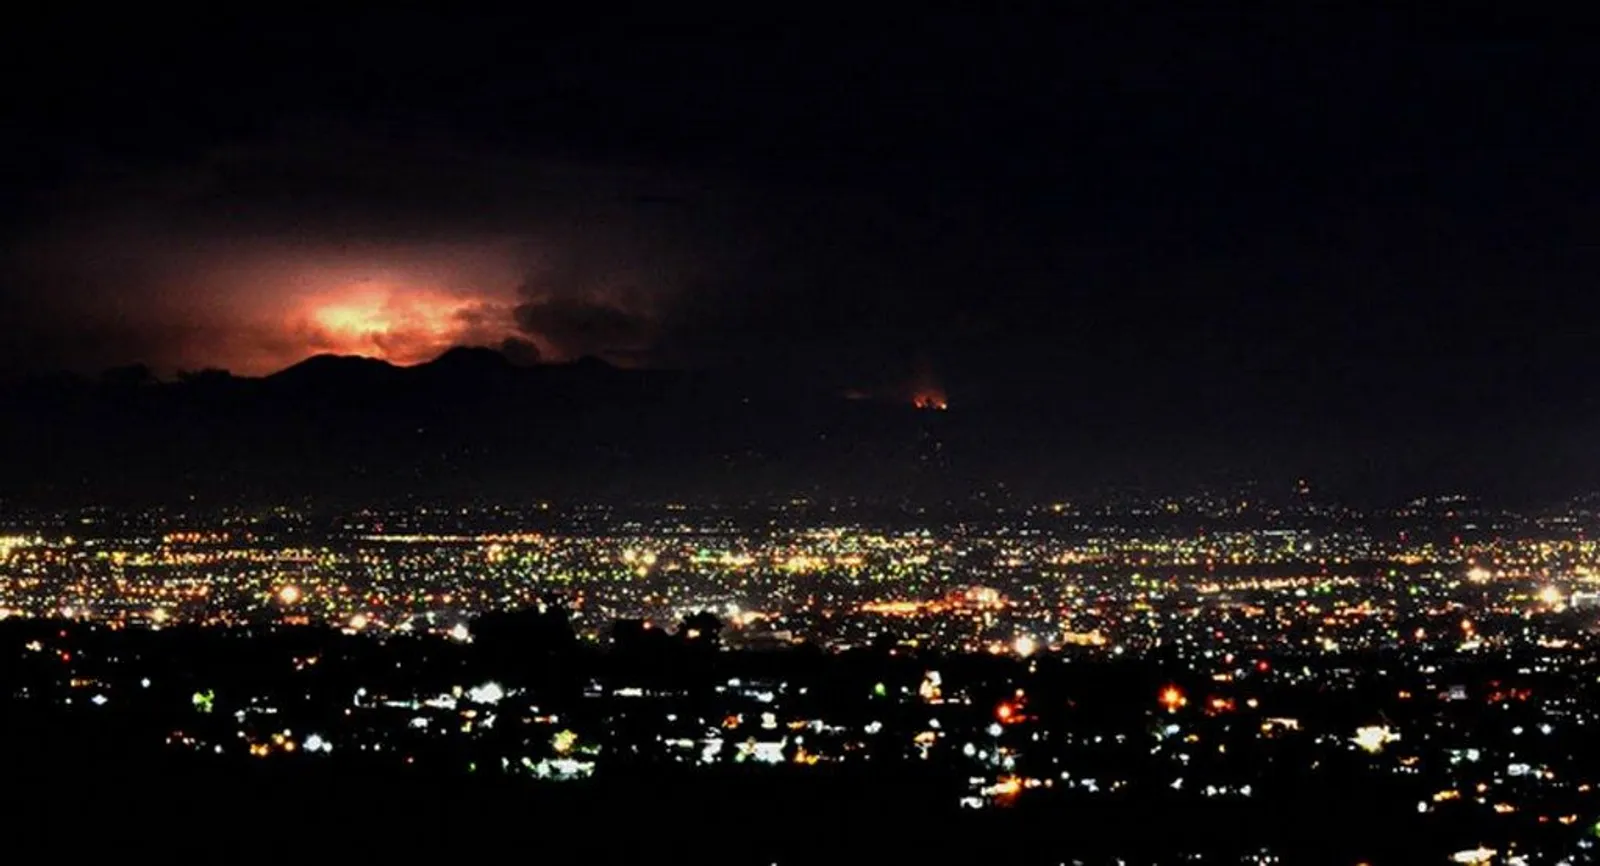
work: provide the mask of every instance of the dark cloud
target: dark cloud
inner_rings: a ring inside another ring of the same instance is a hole
[[[500,342],[496,348],[513,364],[519,366],[532,366],[540,363],[543,359],[542,353],[536,344],[529,340],[517,337],[507,337]]]
[[[601,300],[592,300],[579,297],[554,297],[520,304],[514,310],[515,322],[525,333],[542,341],[559,357],[571,358],[586,354],[611,358],[636,356],[655,347],[655,329],[650,321],[637,314]]]

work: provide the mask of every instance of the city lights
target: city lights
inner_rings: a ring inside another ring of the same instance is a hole
[[[1567,605],[1600,590],[1600,542],[1503,535],[1490,544],[1434,549],[1345,529],[1322,531],[1314,544],[1271,531],[1014,533],[769,523],[757,534],[671,511],[655,523],[526,531],[430,531],[402,513],[362,517],[345,533],[260,539],[204,530],[20,544],[10,551],[0,605],[47,626],[17,644],[20,657],[56,681],[62,709],[93,708],[98,719],[145,712],[171,696],[147,683],[187,683],[141,648],[108,655],[93,642],[197,624],[201,635],[249,634],[265,648],[281,635],[286,653],[265,667],[277,685],[213,674],[202,688],[186,686],[163,740],[169,748],[274,761],[351,759],[434,766],[447,754],[479,775],[505,773],[548,784],[606,775],[622,750],[668,764],[786,766],[797,772],[906,758],[954,773],[961,807],[982,810],[1059,797],[1130,797],[1146,779],[1167,797],[1256,799],[1275,795],[1256,762],[1292,754],[1308,777],[1332,770],[1427,784],[1417,816],[1479,807],[1487,820],[1525,819],[1562,828],[1572,810],[1551,807],[1569,786],[1600,790],[1600,778],[1535,752],[1600,724],[1581,699],[1596,607]],[[666,671],[708,671],[724,653],[740,654],[740,673],[700,684],[639,677],[594,661],[616,657],[672,660]],[[1095,679],[1100,663],[1162,677],[1135,713]],[[812,646],[820,676],[795,668],[764,676],[764,664]],[[570,691],[523,680],[544,659],[560,659]],[[321,681],[353,684],[333,713],[316,693]],[[1476,708],[1500,728],[1481,734],[1457,720]],[[811,698],[860,682],[838,706]],[[1352,728],[1340,721],[1356,708],[1381,721]],[[571,642],[547,643],[558,620]],[[868,657],[890,667],[852,668]],[[373,533],[377,521],[407,531]],[[324,630],[352,643],[324,644]]]

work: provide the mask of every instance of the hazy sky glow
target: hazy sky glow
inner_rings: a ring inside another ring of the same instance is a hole
[[[958,15],[895,19],[888,28],[764,28],[733,40],[692,29],[532,31],[516,19],[446,23],[388,14],[320,27],[246,28],[232,41],[183,41],[143,11],[71,69],[43,63],[14,77],[54,79],[74,97],[30,90],[0,166],[15,206],[0,213],[0,375],[130,364],[261,373],[321,351],[360,352],[408,363],[455,343],[526,339],[523,360],[597,355],[619,363],[757,372],[834,389],[905,389],[927,357],[955,407],[986,399],[1048,412],[1069,428],[1131,413],[1204,420],[1230,432],[1280,418],[1320,431],[1327,421],[1423,412],[1453,430],[1492,407],[1504,419],[1590,392],[1597,260],[1584,189],[1595,113],[1567,84],[1592,78],[1593,51],[1549,51],[1516,40],[1363,38],[1290,18],[1268,38],[1198,39],[1207,28],[1128,17],[1154,32],[1111,38],[1093,26],[1039,27],[1010,15],[979,23]],[[63,38],[81,48],[81,27],[64,20]],[[283,64],[289,54],[325,63]]]
[[[518,360],[564,361],[592,354],[623,366],[792,366],[831,386],[902,388],[913,354],[926,351],[930,322],[944,311],[922,297],[931,272],[947,280],[982,270],[991,246],[913,247],[906,237],[938,231],[928,216],[888,209],[878,200],[831,191],[739,184],[709,173],[500,155],[483,148],[463,155],[446,142],[417,147],[362,133],[302,134],[278,136],[248,147],[221,148],[51,201],[51,216],[10,245],[7,274],[13,287],[52,287],[18,292],[17,313],[27,327],[10,330],[1,361],[23,372],[66,368],[88,373],[139,361],[164,374],[207,367],[260,376],[320,353],[361,354],[407,365],[424,361],[455,345],[514,346]]]
[[[655,320],[680,301],[688,287],[717,283],[708,273],[724,261],[703,221],[724,221],[720,208],[639,206],[637,196],[678,196],[675,183],[649,172],[540,160],[455,157],[449,149],[417,149],[355,134],[332,139],[295,134],[249,148],[222,149],[148,175],[141,174],[82,196],[58,195],[53,214],[11,245],[5,262],[12,286],[50,286],[53,290],[19,293],[18,320],[27,324],[8,333],[7,363],[34,369],[70,368],[86,372],[139,361],[167,374],[180,369],[221,368],[251,376],[271,372],[318,353],[361,354],[405,365],[424,361],[455,345],[502,346],[507,339],[521,340],[521,359],[566,360],[592,353],[617,363],[637,363],[661,348]]]
[[[212,281],[237,301],[223,307],[213,328],[219,344],[190,349],[189,365],[211,356],[223,359],[222,365],[241,373],[265,373],[317,353],[361,354],[405,364],[423,362],[455,344],[497,344],[516,331],[511,314],[519,277],[509,250],[488,245],[441,249],[369,251],[355,256],[336,252],[285,257],[231,274],[225,269]]]
[[[320,352],[354,352],[414,363],[459,342],[514,349],[520,363],[593,355],[642,368],[691,368],[738,379],[753,393],[947,394],[951,412],[994,412],[993,440],[1034,435],[1046,454],[1191,448],[1175,465],[1340,451],[1356,466],[1383,452],[1373,476],[1456,466],[1552,430],[1567,438],[1538,452],[1586,454],[1600,424],[1594,327],[1600,316],[1592,188],[1598,112],[1584,87],[1600,61],[1581,39],[1546,44],[1547,17],[1510,11],[1523,25],[1422,34],[1404,14],[1381,26],[1285,9],[1242,31],[1232,19],[1121,12],[863,17],[704,27],[678,14],[632,26],[612,16],[561,26],[530,26],[525,17],[335,13],[265,26],[252,13],[197,41],[190,20],[138,6],[88,32],[75,14],[27,37],[53,50],[13,52],[14,118],[0,142],[0,380],[147,362],[160,372],[217,367],[262,374]]]
[[[38,266],[75,290],[71,297],[47,298],[37,313],[45,324],[68,323],[80,333],[94,336],[74,347],[73,366],[90,369],[138,360],[164,371],[219,367],[243,374],[269,373],[317,353],[361,354],[405,364],[421,362],[457,344],[496,345],[517,332],[513,312],[524,276],[514,245],[504,242],[409,245],[322,247],[267,241],[143,235],[109,246],[102,240],[97,255],[66,255],[67,243]]]

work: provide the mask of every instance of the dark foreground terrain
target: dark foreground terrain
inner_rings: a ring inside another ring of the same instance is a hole
[[[128,754],[113,740],[41,736],[24,746],[10,719],[12,751],[1,788],[8,822],[31,849],[69,857],[130,856],[220,857],[232,862],[453,857],[594,863],[978,863],[1152,863],[1189,862],[1186,852],[1207,851],[1204,862],[1435,863],[1447,828],[1428,834],[1383,822],[1392,811],[1370,798],[1324,796],[1198,811],[1190,804],[1179,810],[1147,802],[1048,803],[1008,810],[958,811],[939,786],[911,778],[736,768],[566,783],[437,775],[322,762],[213,761]],[[1250,856],[1264,847],[1281,859],[1260,861]]]
[[[1487,688],[1477,701],[1382,695],[1370,688],[1258,685],[1263,702],[1300,719],[1283,722],[1215,696],[1202,707],[1161,709],[1153,702],[1170,672],[1152,664],[811,652],[719,652],[686,621],[679,634],[602,651],[574,644],[559,608],[499,620],[480,617],[471,644],[428,638],[374,640],[301,627],[247,632],[118,629],[21,619],[0,627],[0,643],[15,648],[0,668],[0,805],[15,843],[73,858],[143,855],[221,857],[227,862],[462,857],[593,863],[1178,863],[1204,863],[1421,864],[1477,847],[1561,856],[1591,851],[1589,699],[1579,680],[1518,673],[1515,664],[1471,663],[1450,675]],[[1356,749],[1349,734],[1370,717],[1408,731],[1395,748]],[[937,664],[947,689],[966,682],[971,698],[936,704],[915,697],[925,671]],[[686,736],[727,742],[721,759],[677,760],[662,749]],[[731,757],[743,743],[783,738],[789,752],[773,763]],[[531,772],[560,756],[591,759],[592,777]],[[969,796],[1003,778],[1036,780],[1022,794]],[[983,750],[1015,747],[1016,767],[984,764]],[[1497,756],[1554,767],[1548,774],[1506,769]],[[1251,793],[1214,796],[1203,789],[1249,781]],[[739,690],[759,681],[782,693],[746,699]],[[1259,733],[1284,722],[1304,729],[1287,738]],[[452,687],[496,678],[493,695]],[[1124,786],[1067,784],[1072,779],[1129,780]],[[1539,727],[1545,709],[1566,713],[1558,726]],[[821,719],[835,719],[846,733],[830,740]],[[920,758],[910,744],[925,738],[938,744]],[[1377,657],[1357,666],[1368,673],[1387,664]],[[1198,705],[1203,682],[1188,682]]]

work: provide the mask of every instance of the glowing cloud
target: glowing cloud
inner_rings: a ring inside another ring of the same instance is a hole
[[[483,300],[449,295],[438,291],[359,287],[308,297],[288,329],[306,332],[310,348],[320,351],[371,356],[403,364],[423,362],[455,344],[482,339],[496,341],[507,333],[481,334],[486,308]]]

